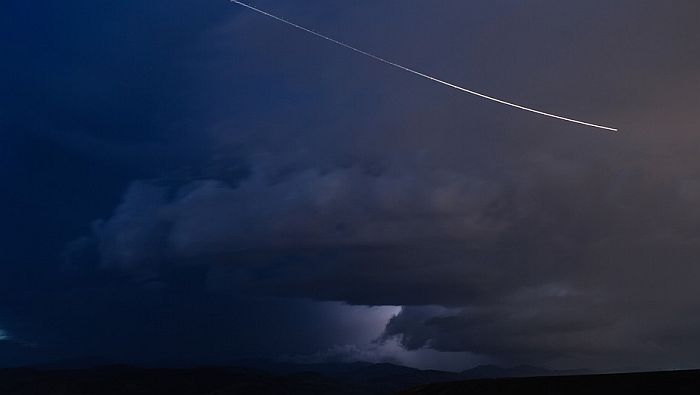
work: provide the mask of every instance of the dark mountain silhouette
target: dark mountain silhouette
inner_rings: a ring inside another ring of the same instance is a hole
[[[139,367],[120,365],[98,358],[82,358],[39,365],[27,368],[0,370],[0,394],[108,395],[125,394],[173,395],[282,394],[296,395],[307,394],[356,394],[377,395],[390,394],[409,388],[430,383],[446,382],[480,378],[516,377],[533,374],[542,376],[562,373],[533,367],[521,367],[506,369],[493,366],[482,366],[462,372],[448,372],[433,370],[421,370],[388,363],[375,364],[366,362],[315,364],[297,364],[256,361],[241,362],[238,367],[158,368]]]
[[[568,376],[488,379],[478,379],[455,382],[434,383],[420,386],[398,392],[397,395],[418,395],[497,394],[501,395],[518,394],[559,395],[559,394],[574,395],[627,394],[660,394],[687,395],[700,393],[700,370],[680,371],[587,375]]]
[[[63,361],[66,368],[60,368],[57,363],[30,368],[0,369],[0,394],[7,395],[147,395],[230,395],[234,394],[277,395],[384,395],[519,394],[526,393],[549,394],[589,394],[614,393],[647,394],[700,394],[700,371],[685,371],[592,375],[570,375],[581,371],[554,371],[528,366],[505,368],[494,366],[481,366],[462,372],[447,372],[432,370],[420,370],[387,363],[375,364],[361,362],[353,363],[319,364],[304,365],[257,362],[244,367],[156,368],[133,367],[122,365],[99,366],[86,368],[78,367],[95,363],[102,364],[102,359],[87,359]]]
[[[115,362],[115,361],[100,357],[92,356],[87,356],[85,357],[81,357],[65,359],[60,359],[42,363],[26,366],[30,369],[41,370],[66,370],[89,369],[99,367],[116,366],[127,365]]]
[[[463,380],[489,378],[527,377],[550,376],[577,375],[590,374],[591,372],[583,369],[573,370],[550,370],[539,367],[524,365],[511,368],[504,368],[493,365],[483,365],[464,371],[459,374]]]

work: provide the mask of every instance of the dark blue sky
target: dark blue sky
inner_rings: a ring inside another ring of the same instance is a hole
[[[615,136],[501,107],[392,69],[221,0],[27,2],[11,0],[0,5],[0,180],[0,367],[90,355],[122,362],[177,363],[223,363],[244,357],[266,357],[300,361],[349,360],[389,360],[416,366],[458,369],[481,363],[530,363],[553,367],[624,368],[698,367],[697,257],[700,252],[697,95],[700,60],[697,2],[508,0],[431,2],[398,0],[342,2],[258,0],[255,5],[387,58],[455,83],[544,110],[623,129]]]

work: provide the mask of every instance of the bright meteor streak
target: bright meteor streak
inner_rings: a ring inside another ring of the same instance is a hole
[[[536,114],[582,125],[610,131],[617,132],[618,129],[577,120],[537,110],[471,90],[459,86],[431,76],[393,62],[368,52],[361,50],[350,45],[337,40],[274,15],[245,3],[235,0],[230,0],[230,2],[238,4],[251,10],[308,33],[346,48],[355,52],[366,56],[378,61],[441,84],[491,101]]]

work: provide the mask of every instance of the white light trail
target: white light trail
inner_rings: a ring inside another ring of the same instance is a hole
[[[431,76],[393,62],[373,54],[354,47],[350,45],[294,23],[237,0],[230,0],[230,2],[240,5],[256,12],[323,39],[331,42],[378,61],[427,79],[481,98],[512,107],[518,109],[545,116],[590,127],[616,132],[618,129],[586,122],[530,108],[471,90],[459,86]]]

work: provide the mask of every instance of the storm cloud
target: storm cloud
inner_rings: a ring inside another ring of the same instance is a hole
[[[353,44],[475,89],[555,112],[619,126],[623,132],[612,135],[519,113],[460,95],[357,57],[232,6],[202,6],[183,43],[171,24],[182,19],[187,2],[173,10],[158,39],[140,44],[143,52],[173,42],[167,65],[154,60],[129,66],[138,78],[128,86],[148,86],[147,107],[130,108],[130,89],[110,93],[112,105],[97,105],[95,111],[66,106],[60,113],[93,114],[99,122],[81,117],[40,117],[55,130],[11,120],[82,158],[97,160],[116,174],[96,208],[80,215],[84,227],[75,226],[61,241],[63,285],[80,283],[74,294],[64,295],[57,283],[46,292],[69,305],[89,294],[103,306],[136,305],[141,297],[161,312],[161,326],[146,318],[148,307],[121,310],[100,322],[113,324],[117,319],[154,325],[129,336],[160,351],[179,339],[188,339],[187,354],[208,356],[248,355],[256,348],[301,359],[397,358],[395,343],[407,352],[439,352],[466,355],[469,362],[526,363],[562,368],[689,367],[699,363],[696,279],[700,249],[697,97],[700,80],[695,1],[677,1],[673,5],[621,0],[565,4],[556,1],[442,2],[437,6],[417,1],[360,2],[343,6],[314,1],[295,6],[262,0],[259,5]],[[397,314],[378,314],[353,337],[338,318],[364,306],[403,306]],[[42,338],[40,320],[17,310],[6,312],[21,336]],[[43,312],[46,298],[14,291],[11,300]],[[318,341],[304,333],[318,316],[333,333]],[[158,328],[182,319],[195,321],[157,343]],[[206,335],[226,345],[220,354],[199,335],[208,321],[219,324]],[[86,199],[91,195],[84,178],[68,183]],[[72,335],[67,323],[61,334],[72,339],[92,328],[87,324]],[[252,330],[273,320],[282,333]],[[226,339],[232,332],[252,343],[246,348]],[[150,69],[169,71],[149,84]],[[271,337],[291,338],[289,347]],[[307,317],[306,323],[293,322],[295,314]],[[80,311],[96,310],[86,302]]]

